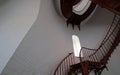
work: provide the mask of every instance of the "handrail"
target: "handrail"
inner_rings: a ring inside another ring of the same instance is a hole
[[[97,49],[92,49],[84,47],[81,48],[80,53],[80,59],[82,71],[84,71],[84,67],[86,67],[83,65],[87,65],[85,63],[89,64],[87,63],[89,63],[93,65],[95,65],[91,68],[95,67],[95,68],[99,66],[99,69],[101,65],[102,65],[106,66],[106,62],[107,63],[110,56],[112,52],[113,52],[117,45],[120,41],[120,17],[118,17],[115,15],[113,19],[112,23],[109,28],[103,40],[100,45]],[[76,65],[75,59],[73,53],[74,52],[70,53],[58,64],[58,65],[54,72],[54,75],[72,75],[70,71],[71,71],[71,65],[72,67],[75,63]],[[87,75],[89,75],[85,73],[87,72],[82,73],[85,75]],[[117,17],[117,22],[116,20]]]
[[[94,50],[91,51],[91,49],[87,48],[82,48],[80,52],[80,58],[82,73],[82,75],[87,75],[90,73],[87,71],[91,70],[91,68],[95,71],[95,75],[100,75],[102,71],[103,70],[97,70],[99,69],[103,66],[107,66],[106,65],[108,62],[109,58],[116,47],[119,43],[120,41],[120,16],[118,17],[115,15],[113,19],[112,24],[111,23],[110,27],[107,32],[102,42],[101,43],[101,44],[96,51],[92,53],[91,52],[91,55],[89,51],[93,52],[92,51]]]
[[[111,25],[107,33],[106,34],[106,35],[103,41],[102,42],[100,48],[102,45],[103,44],[108,40],[107,36],[110,37],[113,33],[119,24],[116,24],[116,25],[113,30],[109,35],[107,35],[110,31],[112,27],[114,24],[113,25],[115,18],[118,16],[115,15]],[[107,38],[107,39],[106,40],[106,38]],[[99,49],[99,48],[98,47],[98,49]]]
[[[73,55],[73,52],[70,53],[64,59],[62,59],[62,61],[58,64],[57,68],[55,69],[55,71],[54,71],[54,75],[58,75],[58,74],[56,74],[60,67],[61,68],[61,65],[66,63],[65,62],[67,62],[67,64],[69,63],[69,67],[70,65],[74,64],[74,60],[72,55]],[[72,64],[70,64],[70,62],[73,62]],[[64,75],[61,73],[59,75]],[[67,59],[68,59],[68,62],[67,62]],[[68,65],[67,65],[68,66]]]
[[[114,24],[113,25],[114,21],[114,18],[115,20],[116,16],[115,14],[112,22],[112,23],[109,28],[106,34],[107,34],[109,33],[111,29]],[[107,37],[107,35],[104,37],[104,39],[101,44],[104,42]]]
[[[106,35],[106,36],[99,47],[96,51],[96,52],[89,56],[90,57],[96,53],[107,41],[111,35],[112,35],[116,28],[117,28],[118,24],[116,26],[110,34],[108,35]],[[106,38],[108,36],[107,40]],[[110,29],[108,30],[110,31]],[[107,33],[108,34],[110,32]],[[112,25],[111,24],[111,26],[112,26]]]
[[[80,49],[84,49],[82,48],[86,49],[96,51],[96,49],[86,48],[88,47],[83,47]]]
[[[112,26],[114,25],[114,21],[115,19],[118,16],[114,15],[114,17],[112,23],[110,26],[105,36],[103,41],[101,42],[101,45],[97,49],[94,49],[94,50],[97,50],[94,53],[87,57],[90,57],[93,56],[94,54],[96,54],[97,51],[101,48],[113,33],[119,24],[118,24],[114,27],[113,32],[110,33],[110,30],[112,29]],[[80,56],[81,56],[82,52],[83,49],[81,49],[81,51],[80,51]],[[87,50],[92,50],[90,48],[87,48]],[[86,49],[84,46],[83,48],[85,48]],[[110,33],[110,34],[109,33]],[[109,35],[108,34],[109,34]],[[107,37],[108,37],[108,38]]]

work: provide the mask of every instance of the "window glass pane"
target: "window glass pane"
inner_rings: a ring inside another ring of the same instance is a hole
[[[80,41],[78,36],[74,35],[72,35],[73,47],[74,51],[74,55],[77,57],[79,57],[80,49],[81,51],[81,46]]]

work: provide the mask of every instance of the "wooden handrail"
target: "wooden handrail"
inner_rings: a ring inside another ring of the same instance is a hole
[[[88,70],[86,70],[87,68],[90,69],[90,70],[94,68],[95,73],[99,73],[97,74],[99,75],[102,73],[97,71],[100,71],[104,69],[103,67],[106,67],[106,65],[110,56],[120,41],[120,17],[119,17],[115,15],[113,19],[112,23],[109,28],[103,40],[100,45],[97,49],[92,49],[84,47],[81,48],[80,53],[80,65],[81,69],[80,70],[82,71],[83,75],[88,75]],[[71,72],[71,66],[75,66],[73,65],[78,64],[79,66],[79,64],[75,62],[73,53],[74,52],[70,53],[60,62],[55,70],[54,75],[72,75],[72,72],[69,73],[70,70]],[[92,68],[88,68],[89,66]],[[76,75],[76,73],[74,74]],[[93,65],[90,65],[91,64]]]
[[[116,25],[115,28],[113,29],[113,32],[110,33],[110,31],[112,29],[112,27],[114,25],[113,23],[114,23],[114,21],[117,16],[115,14],[112,23],[109,28],[104,38],[104,40],[101,42],[101,45],[97,49],[94,49],[94,50],[97,50],[94,53],[87,57],[90,57],[93,56],[94,54],[96,54],[97,51],[101,48],[113,33],[119,24]],[[87,49],[84,47],[83,48],[85,48],[86,50],[92,50],[90,48],[87,48]],[[81,49],[81,52],[82,52],[82,49]],[[110,34],[109,33],[110,33]],[[109,35],[108,34],[109,34]],[[108,37],[108,38],[107,37]],[[80,53],[81,54],[81,53]],[[81,56],[81,55],[80,56]]]
[[[101,44],[96,51],[91,50],[94,52],[90,54],[91,49],[87,48],[82,48],[80,52],[80,58],[82,73],[82,75],[88,75],[90,70],[93,69],[95,71],[95,75],[100,75],[101,73],[101,72],[104,68],[103,69],[100,68],[105,66],[106,66],[106,65],[108,62],[109,58],[116,47],[120,41],[120,16],[116,16],[116,14],[113,19],[112,23],[109,28],[102,42],[101,43]],[[101,70],[97,70],[100,69],[102,69]]]
[[[83,47],[80,49],[84,49],[96,51],[96,49],[86,48],[88,47]]]
[[[66,63],[70,65],[68,66],[67,64],[67,68],[68,67],[73,64],[70,63],[74,63],[74,59],[72,55],[73,55],[73,52],[70,53],[63,59],[62,60],[58,65],[54,72],[54,75],[56,75],[58,74],[56,74],[59,69],[60,68],[61,68],[60,66]],[[58,75],[62,75],[63,75],[62,72]],[[69,59],[68,61],[66,60]],[[70,56],[71,56],[71,57],[70,58]],[[62,69],[62,70],[63,70],[64,69]]]

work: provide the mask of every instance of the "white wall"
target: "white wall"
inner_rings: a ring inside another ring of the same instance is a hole
[[[33,24],[35,21],[37,17],[39,10],[40,0],[1,0],[0,3],[0,74],[1,72],[13,54],[20,43],[24,37],[27,32]]]
[[[80,37],[81,45],[84,46],[92,48],[97,48],[104,36],[108,25],[111,24],[112,18],[113,18],[113,14],[106,10],[99,7],[97,9],[93,16],[91,18],[88,22],[84,23],[85,24],[81,26],[81,30],[80,32],[77,28],[73,31],[71,26],[70,25],[68,29],[65,22],[56,12],[52,1],[54,0],[41,0],[40,9],[40,11],[38,17],[36,21],[19,46],[11,59],[1,74],[2,75],[53,75],[53,73],[57,65],[68,53],[72,51],[72,35],[75,34],[79,36]],[[119,71],[113,72],[111,69],[110,71],[112,72],[107,71],[109,72],[105,73],[107,75],[111,73],[114,73],[110,75],[112,75],[118,72],[118,75],[120,74],[120,72]],[[116,54],[117,53],[113,54],[116,55]],[[113,62],[112,63],[114,66]],[[120,61],[119,59],[118,61]]]

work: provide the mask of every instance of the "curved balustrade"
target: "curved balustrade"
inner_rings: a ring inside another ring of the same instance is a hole
[[[106,34],[106,35],[101,44],[98,48],[99,49],[97,49],[93,51],[93,49],[91,52],[91,49],[82,48],[80,54],[80,56],[83,55],[84,57],[85,58],[81,57],[80,57],[81,65],[83,70],[82,74],[83,72],[83,75],[88,75],[89,71],[88,73],[88,70],[85,70],[89,68],[87,67],[91,68],[91,67],[95,70],[99,68],[104,65],[105,67],[108,62],[109,58],[116,47],[120,41],[120,16],[115,15],[113,19],[113,21],[107,33]],[[86,66],[86,67],[84,66],[88,64],[90,66]]]
[[[71,65],[75,64],[75,61],[73,53],[69,53],[59,64],[56,69],[54,73],[54,75],[68,75],[69,70]]]
[[[54,73],[54,75],[70,75],[74,74],[77,75],[80,71],[82,74],[83,75],[88,75],[91,70],[92,72],[92,69],[95,73],[95,75],[101,75],[101,73],[104,69],[105,67],[107,70],[106,64],[107,64],[110,57],[112,53],[115,49],[119,43],[120,41],[120,16],[116,15],[115,15],[113,19],[112,23],[109,28],[103,40],[100,45],[97,49],[89,49],[91,48],[82,47],[80,53],[80,63],[76,63],[75,60],[73,53],[71,53],[62,60],[59,64]]]

